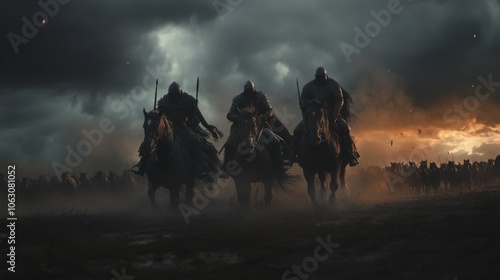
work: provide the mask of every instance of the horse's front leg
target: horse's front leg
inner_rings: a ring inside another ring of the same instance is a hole
[[[265,205],[266,207],[270,207],[271,203],[273,197],[272,188],[274,182],[272,181],[268,181],[264,182],[265,193],[264,197]]]
[[[149,199],[150,199],[150,203],[151,207],[155,210],[157,209],[157,205],[155,199],[155,195],[157,187],[152,181],[148,180],[148,191],[147,191]]]
[[[346,196],[350,196],[350,190],[346,182],[346,168],[348,164],[348,163],[343,161],[340,166],[340,171],[339,175],[340,181],[340,186],[346,195]]]
[[[238,200],[242,209],[247,209],[249,208],[250,194],[251,184],[248,182],[243,182],[240,180],[235,180],[235,186],[238,198]]]
[[[172,186],[169,188],[170,192],[170,209],[174,210],[178,209],[179,201],[179,197],[181,185],[174,185],[176,186]]]
[[[316,195],[314,181],[314,177],[315,173],[311,171],[304,169],[303,172],[304,177],[307,183],[307,187],[308,193],[313,204],[315,207],[317,204]]]
[[[329,202],[333,204],[337,199],[337,195],[338,185],[339,169],[339,165],[334,165],[330,173],[331,180],[330,181],[330,189],[331,193],[329,198]]]
[[[195,185],[194,181],[188,181],[190,182],[186,183],[186,191],[185,195],[186,199],[186,204],[191,205],[193,204],[194,191]]]
[[[327,192],[326,177],[326,173],[325,171],[321,171],[317,173],[320,181],[320,185],[321,201],[326,200]]]

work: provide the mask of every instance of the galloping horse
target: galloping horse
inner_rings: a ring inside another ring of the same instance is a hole
[[[242,208],[249,207],[251,183],[263,182],[265,191],[264,197],[265,205],[269,207],[273,198],[272,187],[276,181],[285,192],[288,192],[288,186],[293,180],[293,176],[288,175],[282,167],[281,159],[278,155],[280,147],[278,140],[270,129],[266,128],[266,124],[253,106],[239,111],[239,117],[235,141],[226,148],[235,148],[234,158],[228,163],[228,172],[234,180],[239,202]]]
[[[322,194],[326,192],[326,173],[329,173],[331,178],[330,187],[331,193],[329,200],[332,204],[336,199],[336,192],[338,188],[337,179],[339,175],[340,163],[339,165],[340,145],[340,141],[335,131],[334,124],[330,123],[329,119],[328,107],[325,102],[314,99],[309,101],[304,113],[304,117],[305,133],[302,133],[301,145],[299,151],[299,164],[303,169],[303,174],[308,186],[308,192],[313,204],[317,205],[315,188],[314,183],[314,178],[317,173],[321,183]]]
[[[156,208],[155,196],[156,190],[160,187],[164,187],[170,190],[170,207],[173,209],[178,207],[180,190],[182,185],[186,185],[186,203],[191,204],[193,199],[195,182],[195,172],[187,148],[178,136],[175,135],[172,123],[169,121],[165,115],[160,115],[159,111],[155,110],[147,112],[143,108],[143,112],[145,119],[143,125],[145,134],[144,143],[149,146],[148,150],[149,154],[146,171],[148,179],[148,194],[152,207]]]

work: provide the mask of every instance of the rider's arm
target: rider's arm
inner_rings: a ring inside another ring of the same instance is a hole
[[[236,97],[235,97],[232,102],[232,104],[228,113],[226,117],[227,117],[227,119],[233,122],[237,121],[238,117],[238,106],[236,101]]]
[[[300,108],[302,111],[302,113],[305,109],[307,105],[306,99],[307,100],[311,99],[311,98],[308,93],[309,92],[306,88],[307,84],[303,87],[300,97]]]
[[[265,94],[261,93],[262,97],[261,95],[259,105],[260,106],[259,111],[262,112],[262,116],[266,119],[268,119],[274,116],[274,112],[272,107],[267,96]]]
[[[343,95],[341,87],[338,84],[334,86],[334,91],[332,95],[333,101],[332,99],[334,106],[332,112],[334,118],[336,119],[339,114],[340,114],[344,101]]]

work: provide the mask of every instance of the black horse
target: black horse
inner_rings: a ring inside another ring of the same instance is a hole
[[[143,145],[148,145],[148,149],[149,153],[146,172],[148,179],[148,194],[152,207],[156,209],[155,192],[160,187],[164,187],[170,190],[170,207],[175,210],[179,204],[180,189],[182,185],[186,185],[186,203],[191,204],[193,199],[195,183],[195,175],[188,150],[179,137],[175,135],[172,123],[167,119],[165,115],[161,115],[157,110],[146,112],[143,108],[143,112],[145,119],[143,125],[145,136]]]
[[[254,183],[262,182],[265,190],[264,199],[265,205],[269,207],[273,198],[272,189],[273,185],[277,182],[284,191],[289,193],[289,186],[294,181],[294,177],[287,174],[281,163],[280,146],[279,140],[275,136],[271,130],[267,127],[267,123],[263,120],[254,107],[250,107],[239,110],[239,116],[235,140],[226,147],[226,149],[236,149],[234,156],[228,163],[228,173],[234,179],[238,200],[242,208],[249,208],[251,184]]]
[[[298,161],[303,170],[303,174],[308,186],[308,192],[313,204],[317,205],[316,195],[314,181],[316,173],[321,181],[321,190],[323,194],[326,192],[326,173],[329,173],[331,178],[330,183],[331,194],[329,200],[332,204],[337,198],[336,192],[338,188],[337,180],[339,175],[340,165],[340,141],[334,124],[330,123],[330,116],[328,112],[328,107],[325,103],[315,99],[309,101],[304,113],[304,121],[305,133],[302,133],[301,146],[300,144]]]

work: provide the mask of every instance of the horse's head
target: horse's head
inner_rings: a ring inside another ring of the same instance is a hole
[[[159,110],[155,110],[148,112],[143,108],[143,113],[145,118],[143,123],[144,135],[144,143],[149,143],[149,151],[152,151],[162,139],[166,136],[169,136],[165,138],[171,139],[171,125],[170,121],[167,120],[165,116],[160,114]]]
[[[431,170],[436,170],[438,168],[436,163],[435,162],[431,162],[430,167]]]
[[[256,142],[260,131],[259,131],[261,120],[255,107],[247,107],[239,110],[239,114],[238,123],[241,140],[244,143],[252,147],[256,145]]]
[[[330,139],[329,123],[328,121],[325,103],[317,99],[313,99],[311,100],[306,100],[307,104],[306,108],[304,112],[304,122],[306,129],[306,133],[307,141],[311,144],[318,145],[325,141]]]
[[[144,142],[149,144],[151,140],[155,135],[158,129],[159,124],[160,116],[158,111],[154,111],[147,112],[143,107],[144,120],[143,124],[144,134]]]

